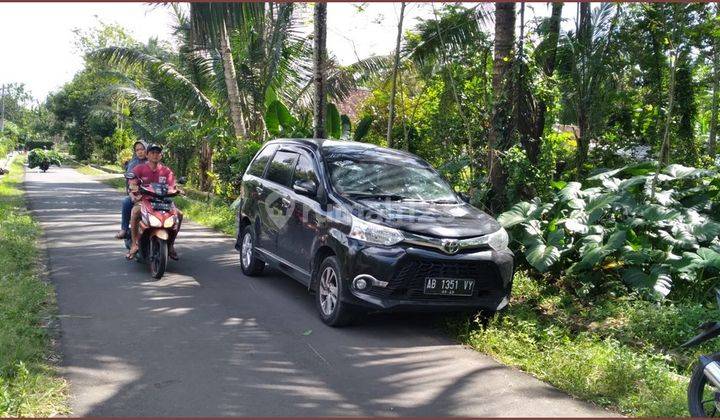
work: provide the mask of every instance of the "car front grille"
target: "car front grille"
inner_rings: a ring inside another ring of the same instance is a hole
[[[385,288],[373,288],[369,293],[378,297],[424,301],[459,301],[470,300],[491,293],[501,292],[503,288],[497,268],[491,261],[443,261],[409,260],[404,262],[398,267]],[[440,278],[475,279],[475,285],[472,296],[457,296],[425,295],[424,290],[425,279],[429,277]]]

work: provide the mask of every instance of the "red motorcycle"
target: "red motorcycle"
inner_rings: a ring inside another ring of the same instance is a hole
[[[152,277],[159,280],[166,270],[168,257],[168,244],[173,242],[180,229],[180,222],[177,209],[171,198],[180,194],[179,190],[170,191],[167,184],[155,183],[144,185],[139,185],[137,192],[142,195],[141,204],[141,215],[139,229],[139,251],[136,255],[136,262],[148,262]],[[137,178],[134,173],[126,173],[125,178],[129,180]],[[126,237],[125,242],[126,249],[130,249],[131,239]],[[185,177],[180,177],[177,184],[185,184]]]

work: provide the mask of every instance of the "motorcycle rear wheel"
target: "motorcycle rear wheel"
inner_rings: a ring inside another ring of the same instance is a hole
[[[720,416],[720,411],[717,407],[716,402],[716,392],[720,392],[720,390],[716,390],[708,380],[704,373],[704,367],[698,363],[694,369],[688,387],[688,408],[691,417],[716,417]],[[720,361],[720,353],[716,353],[709,356],[716,361]]]
[[[166,241],[155,236],[150,239],[150,258],[149,258],[151,274],[153,278],[158,279],[162,278],[167,266],[168,250],[167,243]]]

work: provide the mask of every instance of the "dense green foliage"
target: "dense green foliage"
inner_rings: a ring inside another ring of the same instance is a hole
[[[44,164],[46,168],[52,165],[61,166],[61,160],[59,155],[56,151],[52,150],[36,149],[32,149],[28,154],[28,165],[30,169],[40,167],[42,168]]]
[[[54,295],[52,287],[39,278],[37,265],[39,254],[36,242],[40,234],[40,229],[27,212],[20,187],[23,176],[23,164],[17,159],[11,167],[10,174],[0,178],[0,265],[3,269],[0,281],[0,415],[5,417],[18,416],[50,416],[68,413],[68,408],[65,404],[65,382],[55,376],[52,368],[48,366],[47,359],[50,352],[50,340],[46,325],[53,309]]]
[[[656,164],[649,163],[626,166],[615,170],[602,172],[589,178],[585,189],[576,182],[554,184],[561,188],[549,202],[544,203],[538,199],[528,202],[520,202],[498,217],[505,228],[512,228],[513,239],[520,243],[526,261],[541,273],[550,271],[571,276],[576,280],[574,286],[577,294],[588,294],[595,288],[610,289],[616,279],[637,290],[651,290],[664,297],[669,293],[674,281],[681,296],[702,299],[712,296],[712,287],[716,284],[720,270],[720,229],[719,206],[720,176],[714,171],[698,169],[672,164],[656,175]]]

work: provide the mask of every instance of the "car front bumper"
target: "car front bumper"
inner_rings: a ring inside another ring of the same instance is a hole
[[[348,254],[345,266],[345,273],[347,291],[345,300],[349,303],[368,308],[387,310],[419,310],[444,311],[478,309],[493,311],[502,310],[508,303],[512,287],[513,269],[513,254],[510,250],[496,251],[490,249],[468,250],[452,255],[445,254],[434,250],[403,244],[391,247],[370,246],[352,239],[348,245]],[[424,282],[427,277],[474,279],[475,285],[471,296],[428,295],[424,293]],[[378,280],[377,282],[368,282],[372,285],[362,291],[353,287],[353,280],[361,275]]]

